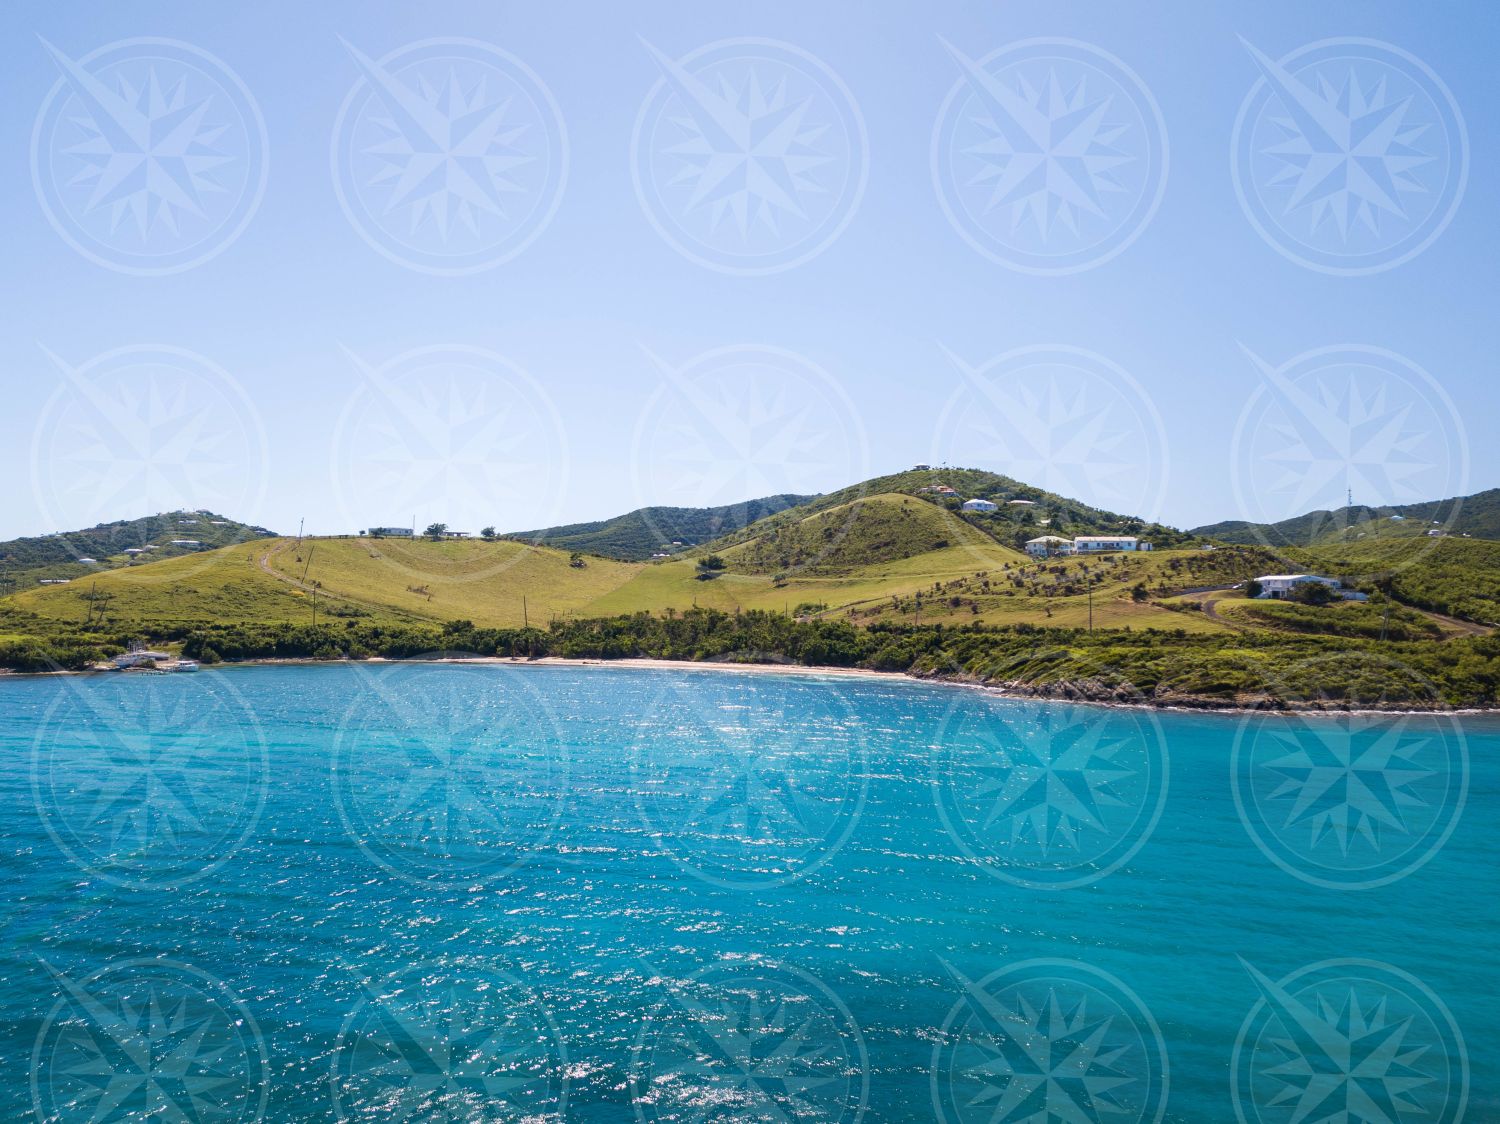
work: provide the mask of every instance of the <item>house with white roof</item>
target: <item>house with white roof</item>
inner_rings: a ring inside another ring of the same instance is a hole
[[[961,509],[965,511],[978,512],[993,512],[998,510],[998,505],[988,500],[980,498],[972,498],[961,503]]]
[[[1264,575],[1253,580],[1261,587],[1257,599],[1288,599],[1299,586],[1317,584],[1325,586],[1344,600],[1355,601],[1368,601],[1368,595],[1351,589],[1345,589],[1340,579],[1307,573]]]
[[[1073,539],[1073,549],[1075,554],[1093,554],[1111,552],[1124,552],[1149,551],[1153,548],[1151,543],[1134,536],[1078,536]]]
[[[1029,556],[1041,558],[1056,555],[1065,555],[1073,553],[1073,541],[1064,537],[1053,535],[1044,535],[1028,540],[1025,544],[1025,551]]]

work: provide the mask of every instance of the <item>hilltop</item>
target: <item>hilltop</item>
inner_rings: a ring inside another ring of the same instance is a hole
[[[878,477],[817,497],[727,535],[707,548],[718,550],[864,498],[887,493],[914,497],[948,512],[1002,545],[1020,550],[1028,539],[1049,533],[1065,537],[1095,534],[1122,534],[1146,537],[1159,547],[1188,545],[1195,536],[1133,515],[1105,511],[992,472],[976,469],[942,467],[910,470]],[[963,501],[980,498],[997,504],[998,510],[991,513],[961,511]]]
[[[718,538],[785,509],[803,505],[818,497],[806,495],[782,494],[723,506],[700,508],[646,506],[610,519],[507,533],[506,538],[627,561],[644,561],[659,553],[671,553]]]
[[[199,510],[170,512],[100,524],[90,528],[0,542],[0,594],[37,587],[42,581],[76,580],[119,568],[141,566],[272,535],[266,528],[246,524],[212,512]],[[174,545],[173,540],[194,540],[198,545]]]
[[[1291,547],[1358,541],[1369,538],[1402,538],[1423,536],[1436,526],[1449,534],[1500,541],[1500,487],[1465,496],[1405,505],[1370,507],[1357,504],[1333,510],[1317,510],[1273,523],[1232,520],[1196,527],[1189,533],[1223,542]]]

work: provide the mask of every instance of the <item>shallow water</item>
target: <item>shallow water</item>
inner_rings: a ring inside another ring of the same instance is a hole
[[[1496,845],[1500,843],[1500,723],[1480,717],[1241,718],[1024,702],[918,682],[685,670],[419,665],[226,668],[193,675],[0,681],[0,870],[4,891],[0,1119],[492,1119],[971,1120],[1252,1121],[1320,1120],[1346,1105],[1370,1119],[1448,1121],[1500,1119]]]

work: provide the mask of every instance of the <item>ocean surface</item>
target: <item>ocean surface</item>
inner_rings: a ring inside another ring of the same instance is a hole
[[[712,670],[421,664],[219,668],[189,675],[0,680],[0,1120],[243,1120],[1398,1121],[1500,1121],[1500,722],[1475,716],[1303,718],[1162,713],[998,699],[976,690],[898,680]]]

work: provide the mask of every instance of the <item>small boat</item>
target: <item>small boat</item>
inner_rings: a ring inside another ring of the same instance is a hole
[[[151,667],[171,659],[168,653],[153,651],[142,648],[133,648],[128,652],[115,657],[114,664],[117,669],[124,670],[141,667]]]
[[[177,661],[171,668],[174,672],[196,672],[200,669],[200,665],[197,661],[183,658]]]

